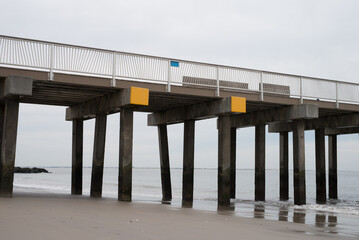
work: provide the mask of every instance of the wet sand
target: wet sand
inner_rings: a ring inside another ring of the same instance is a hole
[[[298,223],[294,223],[254,218],[246,218],[223,212],[216,212],[204,211],[188,208],[172,207],[164,204],[135,202],[129,203],[117,201],[113,199],[91,199],[85,196],[74,197],[67,195],[41,194],[22,194],[17,194],[11,199],[0,198],[0,239],[34,239],[38,240],[43,239],[142,239],[221,239],[274,239],[278,240],[285,239],[338,239],[339,235],[318,231],[317,227]],[[353,239],[353,238],[341,235],[339,239]]]

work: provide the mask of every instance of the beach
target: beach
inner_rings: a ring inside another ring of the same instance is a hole
[[[18,239],[85,239],[89,240],[94,239],[206,239],[259,239],[264,238],[268,240],[273,239],[279,240],[284,239],[339,239],[353,239],[353,238],[321,231],[316,227],[310,225],[253,218],[245,218],[232,214],[231,211],[215,212],[199,210],[189,208],[173,207],[169,205],[157,203],[131,202],[123,202],[106,198],[92,199],[86,196],[74,196],[62,194],[18,193],[11,199],[0,198],[0,229],[1,239],[7,240]]]

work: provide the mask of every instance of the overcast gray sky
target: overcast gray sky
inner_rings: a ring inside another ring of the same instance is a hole
[[[66,0],[59,1],[39,0],[0,0],[0,34],[79,45],[190,60],[290,73],[359,83],[359,0],[275,0],[271,1],[245,0],[207,0],[157,1],[143,0],[120,1]],[[71,123],[64,121],[65,109],[61,107],[52,107],[21,104],[16,163],[23,166],[71,166]],[[159,167],[159,159],[156,128],[146,126],[146,114],[137,113],[135,117],[134,142],[134,167]],[[196,144],[195,167],[217,167],[217,133],[215,119],[196,122]],[[338,169],[349,170],[359,170],[359,135],[339,136],[338,149]],[[238,130],[237,163],[239,168],[254,168],[254,132],[252,128]],[[118,141],[119,115],[115,114],[108,117],[108,130],[106,146],[105,166],[118,166]],[[171,166],[182,167],[183,124],[169,126]],[[278,168],[278,134],[267,134],[267,168]],[[84,165],[91,167],[94,121],[85,122]],[[313,132],[306,132],[307,169],[314,169],[314,149]]]

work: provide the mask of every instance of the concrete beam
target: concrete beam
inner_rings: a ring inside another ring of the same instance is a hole
[[[173,124],[183,122],[187,120],[198,120],[205,119],[213,117],[220,115],[238,113],[242,113],[246,112],[246,99],[239,97],[229,97],[224,99],[208,102],[201,103],[188,106],[155,113],[148,115],[148,126],[155,126],[163,124]]]
[[[5,80],[0,81],[0,99],[2,98],[14,96],[31,96],[32,94],[33,81],[31,77],[16,76],[10,75],[12,76],[8,76]]]
[[[349,127],[347,128],[326,128],[325,131],[325,135],[337,135],[354,134],[358,134],[359,132],[359,127]]]
[[[74,195],[82,195],[83,165],[83,120],[79,119],[75,119],[77,120],[73,120],[72,142],[72,168],[71,189],[71,194]]]
[[[97,115],[102,114],[108,114],[112,113],[119,112],[121,108],[126,107],[130,107],[133,105],[143,105],[147,106],[149,102],[149,90],[144,88],[133,87],[117,92],[111,93],[88,101],[68,108],[66,110],[66,120],[69,121],[75,119],[88,119],[93,118]]]
[[[305,130],[311,130],[323,128],[327,129],[328,128],[352,128],[354,129],[359,126],[359,113],[354,113],[356,114],[337,115],[333,116],[322,117],[314,119],[308,119],[304,120],[304,126]],[[290,122],[277,122],[275,123],[270,123],[268,126],[268,131],[274,133],[272,132],[292,131],[292,123]],[[341,131],[346,131],[344,130],[338,130]]]
[[[301,105],[295,105],[293,106],[274,109],[262,111],[248,113],[236,116],[232,116],[231,121],[231,127],[239,128],[244,127],[254,126],[263,123],[277,122],[282,121],[286,121],[298,119],[307,119],[318,118],[318,105],[303,104]]]

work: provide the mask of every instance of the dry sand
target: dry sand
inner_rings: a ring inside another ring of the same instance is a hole
[[[105,239],[127,239],[131,240],[144,239],[156,239],[160,240],[177,239],[185,240],[216,239],[220,240],[229,239],[263,239],[267,240],[298,239],[339,239],[336,235],[318,231],[317,227],[302,224],[251,218],[245,218],[223,213],[201,211],[188,208],[177,208],[162,204],[146,203],[132,203],[120,202],[113,199],[91,199],[87,197],[78,197],[59,195],[22,194],[10,199],[0,198],[0,240],[7,240],[31,240],[74,239],[78,240]],[[340,239],[352,239],[344,236],[340,236]]]

